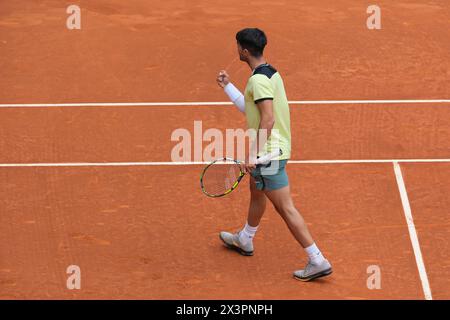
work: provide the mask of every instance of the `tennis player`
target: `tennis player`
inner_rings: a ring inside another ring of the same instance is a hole
[[[261,143],[265,146],[258,145],[257,150],[273,150],[272,145],[277,140],[277,148],[281,148],[282,154],[277,160],[276,172],[266,172],[247,157],[243,169],[250,173],[250,186],[251,196],[248,213],[247,221],[243,229],[236,233],[220,232],[220,238],[226,246],[237,251],[244,256],[252,256],[254,251],[253,242],[254,237],[266,208],[266,197],[270,200],[287,225],[294,237],[304,249],[309,258],[308,263],[305,268],[294,272],[294,278],[303,281],[308,281],[332,274],[331,264],[326,260],[313,239],[304,220],[296,208],[291,197],[286,167],[291,151],[290,115],[288,102],[281,76],[274,67],[267,63],[263,55],[267,40],[265,33],[257,28],[246,28],[236,34],[237,46],[240,60],[247,63],[252,71],[243,95],[230,81],[230,77],[225,70],[220,71],[217,80],[218,85],[223,88],[230,99],[239,110],[245,114],[248,127],[261,132],[265,131],[266,140]],[[271,135],[277,133],[276,139]]]

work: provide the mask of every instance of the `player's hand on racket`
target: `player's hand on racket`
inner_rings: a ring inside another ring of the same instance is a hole
[[[244,162],[240,162],[239,165],[242,172],[247,173],[251,173],[256,167],[256,159],[250,161],[248,156]]]
[[[218,84],[221,88],[223,88],[230,82],[230,78],[228,74],[225,70],[221,70],[216,80]]]
[[[261,157],[254,161],[248,161],[243,163],[237,160],[228,158],[221,158],[214,161],[209,164],[204,168],[200,178],[200,181],[202,192],[208,196],[213,197],[221,197],[233,191],[238,185],[245,175],[255,169],[258,164],[266,164],[276,157],[282,155],[282,150],[277,150]]]

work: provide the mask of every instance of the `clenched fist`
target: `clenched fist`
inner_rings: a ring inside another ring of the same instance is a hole
[[[229,76],[225,70],[221,70],[216,80],[219,86],[223,88],[230,82],[230,80]]]

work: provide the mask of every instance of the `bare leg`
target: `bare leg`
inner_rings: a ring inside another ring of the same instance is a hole
[[[251,196],[248,214],[248,218],[247,220],[249,225],[253,227],[257,227],[260,223],[260,221],[265,211],[266,205],[266,198],[264,192],[256,188],[254,179],[251,177],[250,186]]]
[[[281,216],[287,225],[291,232],[295,238],[302,246],[304,248],[311,246],[314,242],[312,237],[303,218],[295,207],[292,200],[290,193],[290,186],[285,187],[277,190],[270,191],[266,191],[265,193],[272,203],[277,211]]]

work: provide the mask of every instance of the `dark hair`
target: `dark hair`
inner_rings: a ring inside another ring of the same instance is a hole
[[[265,33],[261,30],[257,28],[245,28],[240,31],[236,34],[236,38],[237,42],[241,45],[241,47],[248,50],[252,56],[256,57],[260,57],[263,53],[265,47],[267,43],[267,39]]]

